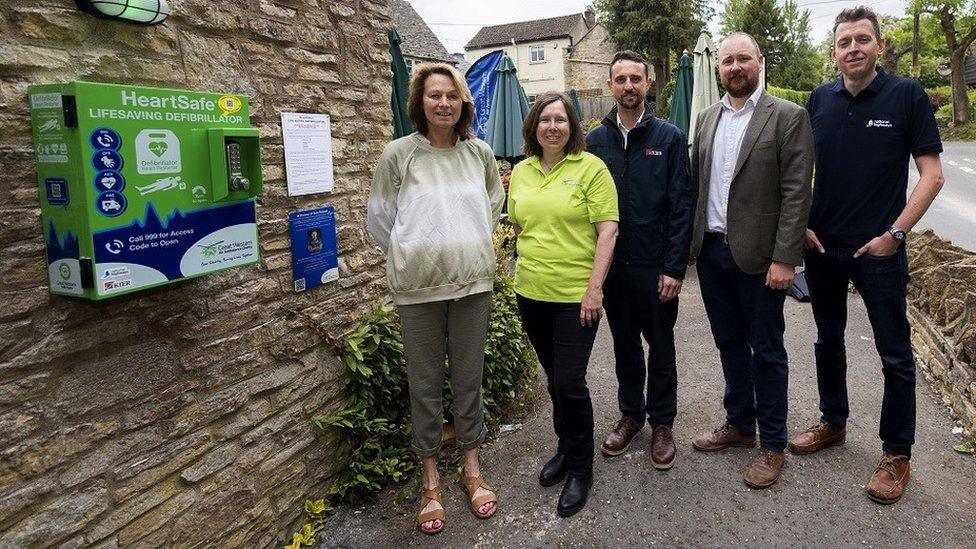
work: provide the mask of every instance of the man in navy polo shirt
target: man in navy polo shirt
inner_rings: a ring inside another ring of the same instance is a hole
[[[906,310],[906,288],[909,277],[904,242],[907,234],[928,208],[944,183],[939,155],[943,150],[929,99],[917,81],[885,74],[875,63],[884,46],[876,14],[863,6],[842,11],[836,18],[831,56],[843,77],[814,89],[807,103],[815,138],[816,174],[811,212],[806,235],[806,273],[818,335],[815,350],[821,417],[820,422],[789,441],[792,453],[807,454],[844,441],[849,410],[846,382],[845,336],[848,281],[852,281],[865,302],[882,365],[884,392],[880,424],[883,456],[865,488],[867,495],[878,503],[894,503],[902,496],[909,478],[911,450],[915,431],[915,369]],[[914,157],[921,179],[906,203],[909,156]]]

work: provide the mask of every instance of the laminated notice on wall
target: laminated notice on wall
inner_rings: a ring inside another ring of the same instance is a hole
[[[329,206],[321,208],[292,212],[289,215],[294,288],[296,292],[301,292],[338,279],[339,277],[335,227],[334,207]]]
[[[330,116],[325,114],[282,112],[281,115],[287,186],[289,196],[303,195],[334,191],[333,153],[332,148]]]

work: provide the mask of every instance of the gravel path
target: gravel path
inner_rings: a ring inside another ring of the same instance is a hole
[[[933,547],[976,548],[976,459],[955,453],[951,447],[958,442],[948,412],[919,374],[917,437],[910,488],[898,505],[880,506],[867,499],[862,489],[882,453],[877,435],[882,389],[880,366],[861,300],[852,295],[848,330],[849,386],[852,408],[846,444],[811,456],[787,456],[787,464],[779,483],[767,490],[752,490],[741,481],[754,449],[735,449],[713,454],[696,453],[690,446],[694,435],[722,423],[722,377],[693,270],[683,289],[678,329],[679,411],[674,427],[679,459],[670,471],[658,472],[649,465],[649,428],[639,433],[626,454],[613,458],[596,457],[594,486],[587,507],[573,518],[561,519],[554,513],[560,487],[541,488],[536,481],[538,470],[554,450],[548,397],[518,431],[503,434],[483,449],[483,468],[486,479],[497,489],[501,500],[497,516],[484,522],[473,518],[455,478],[445,478],[444,497],[448,520],[444,532],[430,538],[414,530],[415,502],[396,504],[390,491],[372,505],[342,508],[320,535],[320,548],[433,546],[438,547]],[[819,419],[812,343],[816,333],[809,306],[787,298],[787,346],[791,356],[789,433],[797,432]],[[604,321],[591,358],[588,379],[595,407],[597,447],[617,417],[611,338]]]

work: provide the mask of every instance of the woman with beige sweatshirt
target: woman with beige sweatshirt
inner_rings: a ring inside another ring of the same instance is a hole
[[[411,404],[412,448],[422,458],[424,470],[421,507],[417,519],[419,530],[431,535],[443,530],[445,516],[440,493],[440,477],[436,464],[442,436],[442,397],[445,357],[449,359],[457,440],[466,455],[461,485],[470,499],[471,511],[481,519],[494,515],[498,498],[481,477],[478,449],[486,434],[481,390],[486,338],[495,264],[492,232],[499,218],[505,197],[491,148],[470,133],[474,112],[473,99],[462,76],[447,64],[426,64],[415,67],[410,89],[407,111],[417,132],[389,143],[380,157],[370,192],[367,223],[369,232],[387,254],[387,279],[399,314],[407,368]]]

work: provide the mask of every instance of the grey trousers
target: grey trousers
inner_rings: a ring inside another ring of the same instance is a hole
[[[478,447],[484,440],[486,433],[482,395],[484,352],[491,301],[491,292],[485,292],[457,299],[410,305],[397,305],[407,367],[413,431],[412,450],[422,457],[436,455],[441,448],[443,415],[443,393],[445,355],[449,362],[453,400],[453,412],[458,445],[465,450]]]

